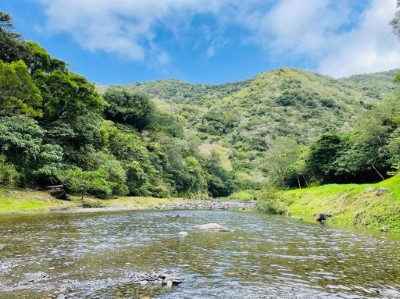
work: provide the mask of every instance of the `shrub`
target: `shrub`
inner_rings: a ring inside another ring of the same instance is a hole
[[[19,174],[15,169],[13,165],[8,163],[5,161],[5,157],[2,155],[0,155],[0,186],[8,188],[15,188],[18,183],[19,178]]]
[[[80,168],[76,168],[74,169],[70,169],[59,175],[61,179],[67,190],[74,194],[78,194],[82,196],[89,194],[93,195],[99,198],[108,198],[112,196],[112,191],[113,185],[108,179],[108,173],[104,169],[100,169],[93,171],[84,171]]]
[[[286,212],[286,206],[284,201],[277,190],[273,188],[271,188],[260,191],[257,197],[258,199],[257,209],[262,212],[269,214],[282,214]]]

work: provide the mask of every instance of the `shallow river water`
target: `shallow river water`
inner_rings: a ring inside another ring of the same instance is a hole
[[[25,215],[0,215],[0,297],[9,299],[20,298],[222,298],[400,298],[400,236],[333,228],[317,224],[305,223],[288,218],[271,216],[248,212],[216,211],[133,211],[112,213]],[[151,287],[132,283],[136,272],[172,271],[185,279],[183,283],[170,289],[166,287]],[[205,233],[194,230],[194,225],[215,222],[237,231],[227,233]],[[187,231],[189,235],[183,238],[178,236],[179,231]]]

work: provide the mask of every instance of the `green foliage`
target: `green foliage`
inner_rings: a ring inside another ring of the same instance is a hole
[[[6,161],[5,156],[1,155],[0,156],[0,186],[4,188],[14,188],[17,186],[19,178],[19,174],[16,170],[14,166]]]
[[[394,17],[391,22],[392,28],[393,28],[393,32],[399,39],[400,37],[400,10],[397,10]],[[398,9],[400,7],[400,3],[398,2],[397,1],[397,5]]]
[[[0,112],[0,116],[9,116],[17,114],[25,114],[33,116],[41,116],[42,114],[40,107],[42,103],[42,98],[39,89],[34,84],[28,72],[28,70],[24,62],[20,61],[8,63],[3,63],[0,59],[0,104],[1,108]]]
[[[233,177],[231,173],[224,169],[221,165],[221,158],[217,153],[213,152],[210,158],[206,161],[205,165],[205,169],[206,169],[208,173],[208,177],[207,181],[209,194],[214,197],[224,197],[229,195],[235,190],[235,186]]]
[[[251,190],[243,190],[241,191],[235,192],[230,195],[229,197],[230,199],[248,201],[257,199],[256,198],[256,196],[255,191]]]
[[[146,127],[148,123],[148,117],[151,112],[153,108],[150,102],[148,97],[144,94],[140,92],[136,91],[129,91],[121,89],[111,88],[104,93],[104,98],[107,102],[108,106],[105,112],[106,118],[115,122],[130,125],[140,130]]]
[[[60,60],[52,58],[48,52],[43,48],[37,44],[33,42],[27,42],[26,44],[30,51],[29,56],[24,59],[29,68],[31,74],[33,74],[40,70],[46,73],[50,73],[56,70],[61,70],[59,71],[67,72],[66,63]]]
[[[35,83],[39,88],[43,97],[43,121],[47,123],[53,122],[61,119],[68,123],[73,124],[79,123],[78,117],[83,116],[89,118],[102,112],[106,104],[104,101],[94,89],[94,85],[90,83],[83,77],[79,75],[71,73],[66,73],[60,70],[56,70],[48,74],[41,71],[34,74],[34,79]]]
[[[334,175],[334,170],[332,166],[333,162],[334,162],[343,146],[342,141],[339,135],[330,133],[321,136],[315,143],[311,145],[310,152],[307,162],[309,168],[314,177],[320,179],[324,182],[329,181]]]
[[[112,192],[113,184],[108,180],[109,175],[104,169],[100,169],[93,171],[84,171],[80,168],[75,168],[73,169],[69,169],[59,174],[59,176],[67,190],[75,194],[80,194],[82,197],[89,194],[101,198],[108,198],[112,196]]]
[[[0,153],[6,156],[8,161],[13,164],[18,171],[22,176],[22,181],[24,185],[35,184],[44,184],[57,182],[56,173],[61,166],[63,154],[62,148],[58,145],[44,144],[43,139],[45,132],[36,121],[24,116],[0,117]]]
[[[14,29],[11,16],[5,13],[0,11],[0,59],[4,62],[9,62],[23,60],[31,54],[29,48],[26,43],[22,40],[21,35],[11,31]]]
[[[291,169],[291,165],[297,160],[299,153],[299,146],[296,141],[293,137],[287,136],[289,137],[278,137],[270,143],[269,149],[267,153],[266,153],[264,169],[278,186],[283,187],[287,186],[286,180]]]
[[[282,197],[280,195],[279,191],[273,188],[271,188],[260,191],[257,196],[258,201],[257,204],[257,209],[262,212],[269,214],[284,214],[287,210],[286,204]]]
[[[0,118],[0,152],[7,157],[10,162],[17,166],[17,169],[21,170],[26,164],[38,157],[41,151],[41,144],[44,133],[44,130],[40,127],[36,121],[24,116],[14,116],[10,117],[4,117]]]

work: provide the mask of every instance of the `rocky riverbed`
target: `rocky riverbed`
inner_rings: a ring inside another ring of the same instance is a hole
[[[158,204],[149,206],[148,210],[240,210],[247,211],[256,209],[256,201],[248,201],[226,200],[208,199],[210,200],[181,200],[168,204]],[[139,210],[143,210],[143,208],[139,206],[129,205],[115,205],[117,206],[112,206],[93,208],[76,208],[74,207],[70,208],[66,207],[60,208],[52,208],[49,212],[74,213],[106,212],[130,211]]]
[[[151,206],[151,209],[158,210],[162,209],[165,210],[171,209],[172,210],[180,209],[181,210],[192,210],[196,209],[205,210],[253,210],[256,206],[256,201],[242,201],[226,200],[222,200],[210,199],[212,200],[194,201],[184,201],[175,203],[168,205],[157,205]]]

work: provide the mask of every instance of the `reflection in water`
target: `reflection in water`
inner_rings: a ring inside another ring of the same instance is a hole
[[[116,213],[1,216],[0,259],[0,298],[55,298],[64,296],[68,298],[137,298],[144,296],[159,298],[355,298],[400,298],[400,239],[395,236],[375,235],[303,223],[286,218],[243,212],[213,211],[139,211]],[[136,271],[161,271],[165,269],[173,270],[185,278],[185,282],[172,290],[141,286],[132,283]],[[215,222],[237,230],[231,233],[202,233],[194,230],[193,225]],[[190,234],[184,238],[178,237],[178,231],[186,231]],[[181,217],[167,217],[178,213]]]

